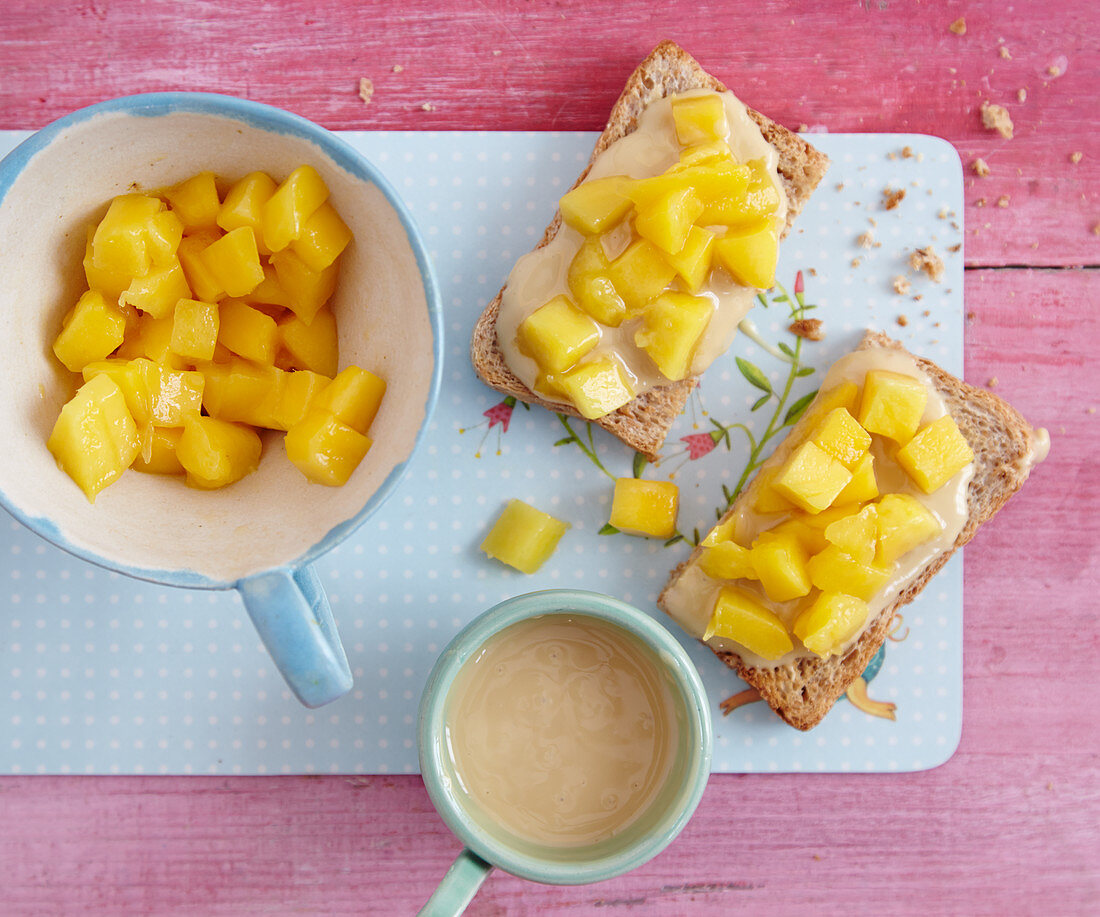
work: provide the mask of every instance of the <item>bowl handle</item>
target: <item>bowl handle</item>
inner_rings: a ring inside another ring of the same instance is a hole
[[[313,565],[306,565],[299,568],[279,568],[239,580],[236,587],[261,638],[277,667],[296,696],[306,707],[317,708],[348,693],[352,685],[352,676],[335,624],[327,597]]]

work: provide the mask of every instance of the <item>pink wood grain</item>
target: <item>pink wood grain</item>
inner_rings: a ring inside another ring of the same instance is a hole
[[[1100,155],[1094,140],[1099,62],[1095,2],[1026,3],[768,2],[739,6],[709,0],[649,4],[486,2],[231,2],[223,0],[58,3],[0,0],[0,128],[37,127],[81,105],[124,93],[168,89],[216,90],[281,105],[336,129],[598,129],[631,66],[662,37],[675,37],[754,105],[787,124],[841,131],[920,131],[951,139],[965,163],[981,155],[994,171],[967,189],[966,376],[972,383],[988,383],[1053,435],[1052,457],[967,551],[964,732],[959,752],[941,769],[913,775],[716,776],[688,830],[663,855],[629,876],[590,887],[554,890],[494,875],[469,912],[474,915],[832,913],[1095,914],[1100,897],[1100,733],[1096,726],[1095,673],[1100,651],[1100,473],[1100,380],[1093,343],[1100,337],[1097,270],[1100,235]],[[0,914],[407,914],[421,904],[457,850],[416,778],[19,778],[0,779]],[[980,100],[1007,103],[1017,127],[1010,142],[980,127]],[[375,80],[375,99],[366,107],[356,96],[359,76]],[[965,36],[946,29],[959,15],[967,20]]]

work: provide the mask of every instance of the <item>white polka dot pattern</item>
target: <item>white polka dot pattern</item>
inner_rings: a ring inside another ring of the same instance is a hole
[[[506,433],[482,414],[503,400],[476,380],[467,359],[469,336],[479,312],[498,290],[515,258],[534,244],[592,146],[592,133],[345,133],[401,191],[423,232],[443,289],[446,340],[442,395],[425,444],[391,501],[319,565],[356,680],[351,695],[318,711],[300,708],[273,668],[235,595],[160,588],[102,570],[63,554],[4,515],[0,530],[0,773],[415,773],[415,714],[429,668],[452,635],[475,614],[512,595],[548,587],[587,587],[617,596],[661,617],[653,604],[669,570],[688,548],[598,532],[607,520],[610,482],[574,445],[553,446],[565,433],[555,415],[514,406]],[[954,149],[942,141],[922,136],[816,135],[811,139],[833,158],[833,167],[783,248],[778,277],[790,290],[797,270],[803,270],[807,301],[819,304],[828,338],[804,348],[812,365],[822,368],[851,346],[865,326],[882,328],[956,373],[962,369],[962,253],[947,250],[961,241],[962,174]],[[843,700],[812,734],[797,734],[756,703],[722,718],[716,705],[743,686],[713,655],[673,626],[702,672],[716,713],[715,771],[904,771],[932,767],[951,756],[961,731],[962,563],[957,556],[905,615],[908,639],[887,645],[886,660],[868,693],[898,705],[896,722],[871,718]],[[699,406],[724,424],[743,420],[756,431],[766,422],[748,411],[756,396],[734,367],[735,354],[757,363],[775,382],[785,367],[752,341],[742,336],[707,375],[700,395],[674,428],[665,451],[674,457],[647,476],[675,474],[682,491],[681,530],[706,529],[745,461],[743,439],[690,462],[679,438],[708,428]],[[573,523],[554,557],[535,576],[524,576],[487,559],[476,548],[496,512],[516,496]],[[908,269],[907,252],[931,243],[944,259],[947,273],[938,285]],[[598,430],[594,452],[612,475],[630,475],[633,454]],[[784,340],[786,312],[775,304],[752,315],[766,341]],[[886,186],[908,191],[896,210],[882,209]],[[27,135],[0,131],[0,156]],[[893,279],[907,273],[913,286],[908,297],[893,292]],[[814,388],[816,375],[797,381],[793,398]],[[860,248],[855,240],[868,229],[881,247]]]

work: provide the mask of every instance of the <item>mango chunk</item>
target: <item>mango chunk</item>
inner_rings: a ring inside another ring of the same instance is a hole
[[[164,196],[172,210],[179,218],[187,230],[214,228],[219,214],[220,203],[214,172],[206,171],[189,178],[164,192]]]
[[[636,312],[650,302],[670,284],[677,273],[664,257],[660,249],[647,239],[639,239],[633,243],[609,265],[608,274],[629,312]]]
[[[819,392],[812,403],[807,409],[799,423],[800,428],[813,431],[830,412],[839,408],[845,408],[854,418],[858,411],[860,390],[859,386],[851,382],[843,382],[827,390]]]
[[[192,294],[179,261],[174,258],[168,264],[153,267],[141,277],[134,277],[128,287],[121,295],[119,299],[120,304],[131,306],[155,318],[170,317],[177,302],[181,299],[190,298]]]
[[[288,430],[284,440],[287,457],[310,481],[327,486],[343,486],[373,445],[371,439],[341,421],[328,411],[313,408],[303,419]]]
[[[314,271],[292,250],[277,251],[271,256],[270,263],[275,273],[276,280],[287,296],[287,307],[306,323],[311,323],[316,314],[330,299],[335,289],[338,273],[338,264],[334,263],[320,272]]]
[[[701,544],[706,547],[713,546],[728,541],[734,541],[734,531],[736,527],[737,521],[735,517],[730,517],[720,522],[706,535]]]
[[[625,404],[634,397],[634,391],[621,362],[615,355],[611,355],[583,363],[555,378],[555,382],[584,418],[591,420],[601,417]]]
[[[774,223],[769,221],[742,229],[732,229],[714,243],[715,257],[737,282],[749,287],[768,289],[774,285],[778,251],[778,232]]]
[[[857,512],[829,524],[824,530],[824,539],[834,545],[860,563],[869,565],[875,557],[877,544],[877,507],[872,504]]]
[[[386,381],[368,370],[352,365],[340,372],[319,394],[314,404],[316,410],[329,412],[343,423],[361,434],[367,433],[381,405],[386,389]]]
[[[623,192],[630,180],[622,175],[586,180],[564,195],[559,203],[563,221],[578,231],[589,235],[602,233],[612,228],[624,218],[633,206],[631,200]]]
[[[795,503],[779,492],[773,486],[782,468],[771,467],[761,470],[752,482],[750,493],[748,497],[752,511],[764,515],[790,511],[795,507]]]
[[[258,467],[262,446],[259,435],[248,425],[231,423],[211,417],[195,414],[188,418],[176,447],[176,456],[186,472],[188,485],[204,489],[211,489],[226,486],[239,480],[252,472]]]
[[[93,263],[96,268],[118,275],[124,275],[132,278],[144,276],[151,267],[152,257],[147,245],[146,229],[149,218],[164,209],[164,203],[157,198],[138,194],[129,194],[116,197],[111,201],[106,214],[97,226],[93,238]]]
[[[507,504],[480,545],[480,550],[490,557],[500,561],[526,574],[535,573],[554,552],[560,540],[570,525],[517,499],[512,499]]]
[[[646,352],[663,375],[670,380],[679,381],[690,375],[692,363],[697,347],[709,324],[714,308],[710,299],[672,291],[668,291],[659,295],[642,313],[641,323],[634,335],[635,344]]]
[[[184,273],[186,281],[194,296],[201,301],[216,302],[225,296],[225,290],[200,257],[200,253],[222,236],[221,232],[216,229],[204,230],[183,236],[177,251],[177,256]]]
[[[927,389],[921,381],[911,376],[885,370],[871,370],[866,375],[858,418],[859,423],[870,433],[876,433],[903,445],[909,441],[916,432],[927,402]]]
[[[677,139],[682,146],[686,146],[713,141],[724,141],[729,134],[724,101],[716,92],[703,95],[673,99],[671,105]]]
[[[734,641],[753,653],[769,660],[777,659],[794,649],[787,629],[781,619],[749,593],[732,586],[726,586],[720,590],[702,639],[706,641],[715,636]]]
[[[713,233],[693,224],[688,231],[683,248],[677,253],[665,253],[665,259],[675,270],[689,293],[697,293],[707,281],[711,271],[713,248],[715,237]]]
[[[828,544],[822,528],[808,524],[804,518],[791,517],[768,531],[780,534],[789,534],[802,546],[809,557],[823,550]]]
[[[170,348],[173,352],[186,359],[193,361],[207,361],[212,359],[218,339],[219,327],[219,310],[217,304],[190,299],[180,299],[174,308]]]
[[[309,370],[328,376],[335,376],[338,370],[339,356],[338,331],[335,317],[330,309],[322,308],[315,315],[312,322],[308,324],[295,315],[279,323],[278,330],[280,346],[285,355],[285,364],[278,364],[285,369]]]
[[[352,232],[332,205],[326,201],[303,223],[300,237],[289,244],[291,248],[311,270],[319,272],[330,266],[340,255],[352,240]]]
[[[273,365],[279,341],[278,327],[276,321],[259,310],[239,300],[227,299],[221,303],[217,341],[235,354],[263,365]]]
[[[799,615],[792,628],[793,632],[810,651],[823,658],[829,655],[838,654],[862,627],[869,613],[869,605],[859,598],[841,593],[832,592],[819,595],[816,600]]]
[[[807,570],[813,585],[824,592],[840,592],[868,601],[888,583],[894,571],[894,564],[890,562],[861,563],[834,545],[830,545],[809,560]]]
[[[153,266],[166,266],[176,262],[178,247],[182,239],[184,228],[182,221],[173,211],[162,210],[150,217],[146,223],[146,242]]]
[[[840,407],[831,411],[819,422],[811,436],[810,440],[835,458],[849,470],[853,470],[868,452],[872,438],[845,408]]]
[[[973,461],[975,455],[951,415],[945,415],[921,428],[896,454],[896,460],[924,493],[931,494],[941,487],[956,474]]]
[[[772,485],[778,493],[809,513],[817,513],[829,507],[852,478],[852,473],[834,458],[812,442],[805,442],[793,452],[776,476]]]
[[[692,226],[703,210],[703,205],[692,188],[688,187],[670,191],[645,206],[639,206],[634,222],[635,231],[643,238],[647,239],[667,254],[675,254],[683,249]]]
[[[217,283],[233,298],[249,294],[265,277],[259,258],[255,235],[249,226],[241,226],[229,232],[206,247],[198,256]]]
[[[880,496],[874,469],[874,456],[870,453],[866,453],[852,471],[852,479],[841,491],[834,500],[834,506],[844,506],[850,504],[863,504]]]
[[[151,391],[151,419],[154,424],[164,427],[175,427],[184,426],[188,420],[200,412],[205,381],[203,373],[195,371],[181,371],[154,365],[154,370],[149,374],[159,381]]]
[[[79,372],[89,363],[103,360],[121,345],[125,336],[126,319],[118,307],[108,302],[101,292],[89,290],[84,293],[63,321],[62,328],[52,346],[55,355],[71,372]]]
[[[102,489],[117,480],[132,463],[140,450],[138,429],[126,405],[125,397],[116,383],[107,374],[100,374],[84,383],[69,402],[63,406],[46,445],[60,468],[73,479],[92,503]]]
[[[733,228],[741,228],[757,224],[775,214],[779,205],[779,194],[762,158],[724,172],[729,182],[737,182],[737,191],[724,194],[700,195],[704,201],[704,209],[698,221],[701,225],[723,225]],[[717,178],[723,171],[714,170]]]
[[[188,369],[188,361],[171,351],[171,336],[173,325],[173,319],[170,315],[163,318],[157,318],[151,315],[143,315],[135,332],[129,333],[126,339],[116,352],[118,358],[131,359],[143,358],[172,369]]]
[[[276,183],[270,176],[260,170],[244,176],[231,187],[216,214],[217,225],[227,232],[242,227],[249,227],[253,232],[258,251],[262,254],[270,254],[270,249],[263,243],[262,224],[262,208],[275,192]]]
[[[705,574],[714,579],[724,580],[747,579],[759,579],[752,562],[750,550],[732,541],[721,541],[705,546],[700,558],[700,567]]]
[[[750,553],[753,568],[771,601],[784,602],[807,595],[811,588],[811,582],[806,568],[809,558],[803,546],[792,533],[772,530],[761,534],[753,543]]]
[[[279,428],[276,418],[283,394],[282,389],[285,374],[273,367],[254,364],[246,360],[235,358],[228,364],[207,363],[201,366],[204,382],[202,403],[208,414],[222,420],[267,428]]]
[[[301,236],[302,229],[306,221],[328,198],[329,190],[318,172],[312,166],[304,165],[294,170],[278,187],[272,195],[262,206],[262,233],[265,245],[272,252],[279,252]]]
[[[679,502],[679,487],[670,481],[655,481],[624,477],[616,478],[609,523],[620,531],[630,534],[667,539],[675,535]]]
[[[726,140],[706,140],[686,146],[679,155],[679,164],[684,167],[709,163],[719,160],[725,160],[732,159],[732,152]]]
[[[590,237],[584,241],[570,264],[567,275],[567,283],[577,305],[598,321],[610,327],[618,327],[626,317],[626,306],[609,275],[610,263],[599,237]]]
[[[314,409],[320,394],[333,380],[329,376],[306,370],[283,372],[276,370],[282,382],[276,386],[273,406],[270,410],[269,422],[272,428],[286,431],[301,421]]]
[[[106,374],[115,382],[123,393],[127,407],[139,429],[152,421],[152,392],[154,387],[159,386],[159,374],[153,371],[156,365],[147,360],[108,359],[89,363],[83,367],[82,374],[85,383],[98,375]]]
[[[520,324],[517,335],[517,343],[521,351],[536,361],[543,370],[550,373],[559,373],[574,365],[599,344],[601,334],[599,326],[590,316],[575,306],[565,295],[559,295],[534,311]]]
[[[129,285],[131,278],[128,274],[96,267],[94,263],[92,243],[95,232],[95,226],[88,227],[85,252],[82,263],[89,290],[101,292],[107,300],[117,303],[119,296]]]
[[[943,528],[942,523],[933,513],[916,499],[906,494],[886,494],[881,497],[876,505],[878,534],[877,560],[882,563],[892,563],[913,549],[939,536]]]
[[[134,470],[146,473],[167,475],[184,474],[185,470],[179,460],[176,451],[180,439],[183,433],[182,427],[167,428],[154,426],[151,430],[149,445],[149,456],[146,460],[140,453],[135,459],[132,466]]]

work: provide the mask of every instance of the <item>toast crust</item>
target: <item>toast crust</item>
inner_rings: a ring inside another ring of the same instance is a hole
[[[807,730],[819,723],[839,697],[862,672],[884,642],[898,611],[914,599],[957,550],[971,540],[980,528],[1016,493],[1030,474],[1034,430],[1016,410],[992,393],[965,383],[926,359],[910,355],[943,397],[947,409],[975,454],[975,472],[967,489],[967,520],[951,548],[932,558],[890,606],[886,606],[845,657],[807,657],[773,669],[748,667],[736,653],[715,653],[763,698],[784,721],[801,730]],[[856,349],[884,348],[908,353],[903,345],[878,332],[867,332]],[[666,595],[685,567],[702,553],[702,547],[697,547],[686,561],[675,568],[657,603],[667,614]],[[743,495],[720,520],[725,521],[740,504]]]
[[[690,54],[672,41],[662,41],[629,77],[587,164],[572,187],[583,182],[596,158],[610,145],[635,130],[639,116],[649,104],[667,96],[695,89],[727,90],[725,86],[702,68]],[[693,377],[642,393],[617,410],[594,422],[652,461],[656,461],[664,439],[697,382]],[[779,153],[778,171],[788,198],[788,211],[783,236],[825,173],[830,160],[800,137],[750,108],[748,112],[766,139]],[[509,369],[496,339],[496,324],[504,287],[480,315],[471,338],[471,361],[478,376],[490,387],[524,402],[541,405],[554,412],[578,417],[582,416],[571,406],[547,401],[528,389]],[[556,236],[562,221],[558,211],[535,249],[540,249]]]

